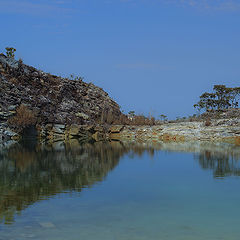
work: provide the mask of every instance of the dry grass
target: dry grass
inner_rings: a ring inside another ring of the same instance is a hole
[[[113,123],[113,124],[122,125],[126,125],[141,126],[148,125],[152,126],[156,124],[156,121],[154,117],[146,117],[143,115],[135,115],[134,117],[130,118],[129,119],[126,115],[122,114],[119,119],[115,120]]]
[[[205,124],[205,126],[211,126],[211,121],[208,117],[208,119],[206,119]]]
[[[35,115],[32,110],[31,110],[26,106],[23,104],[22,104],[17,108],[16,113],[16,115],[8,120],[9,125],[17,131],[20,132],[22,132],[26,127],[37,124],[36,123],[36,119]]]

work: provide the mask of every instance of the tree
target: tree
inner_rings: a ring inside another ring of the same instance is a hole
[[[6,56],[10,58],[14,58],[15,56],[16,49],[12,47],[8,47],[4,48],[6,49]]]
[[[200,98],[199,102],[196,104],[194,104],[194,108],[196,108],[200,111],[203,109],[207,110],[211,109],[214,110],[220,110],[227,109],[230,107],[235,108],[239,107],[238,106],[240,95],[240,87],[233,88],[229,88],[224,85],[214,85],[213,89],[214,91],[215,92],[211,93],[206,92],[201,95]]]
[[[230,94],[230,101],[231,107],[236,108],[239,106],[240,89],[240,87],[235,87],[237,88],[229,88],[231,89]]]
[[[130,119],[133,119],[135,115],[135,111],[129,111],[128,115]]]
[[[164,121],[167,120],[167,116],[163,114],[162,114],[159,116],[160,120]]]
[[[213,91],[214,89],[216,93],[215,93],[217,100],[216,98],[215,103],[216,105],[218,110],[221,109],[225,109],[229,107],[230,106],[229,99],[230,101],[229,93],[231,92],[230,88],[226,88],[226,86],[224,85],[214,85]]]

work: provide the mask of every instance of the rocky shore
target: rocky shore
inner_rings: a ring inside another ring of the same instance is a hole
[[[214,120],[210,126],[205,126],[205,122],[188,122],[170,123],[166,123],[161,125],[151,126],[111,126],[110,131],[109,138],[111,139],[125,141],[138,141],[142,142],[149,141],[155,142],[160,141],[171,141],[176,142],[193,141],[197,141],[199,140],[204,141],[223,142],[227,142],[236,144],[240,144],[240,119],[222,119]]]
[[[36,136],[40,141],[54,143],[54,142],[76,140],[79,142],[96,141],[109,141],[134,142],[154,144],[154,143],[175,142],[181,143],[186,142],[196,141],[219,142],[225,142],[240,145],[240,119],[221,119],[219,120],[215,120],[211,126],[205,126],[204,122],[191,122],[169,123],[152,126],[137,126],[115,125],[107,127],[90,125],[81,125],[47,124],[43,126],[37,126]],[[16,139],[15,133],[10,131],[7,133],[12,135],[11,139]]]
[[[98,125],[106,122],[110,124],[122,115],[119,105],[109,97],[109,96],[103,89],[98,87],[91,83],[86,83],[80,78],[72,79],[64,78],[40,71],[33,67],[24,64],[22,60],[16,60],[12,58],[8,58],[4,54],[0,54],[0,141],[14,138],[15,140],[21,128],[31,125],[37,126],[37,129],[49,129],[49,124],[57,126],[52,131],[62,131],[62,125],[69,126],[74,125]],[[20,107],[19,119],[10,120],[16,115]],[[44,131],[40,131],[42,137]]]
[[[233,114],[229,116],[227,112],[217,116],[212,116],[210,123],[206,124],[206,119],[203,118],[196,121],[167,122],[156,125],[148,126],[117,125],[121,117],[126,117],[120,110],[119,105],[111,99],[105,91],[91,83],[83,82],[81,78],[74,79],[62,78],[36,69],[36,68],[26,65],[20,60],[18,61],[0,54],[0,144],[9,140],[18,140],[23,135],[34,136],[43,141],[57,142],[58,141],[67,141],[73,139],[80,141],[95,141],[112,140],[127,141],[150,142],[167,141],[180,142],[202,140],[224,142],[228,142],[236,144],[240,144],[240,113],[239,109],[235,109]],[[209,118],[209,113],[205,116]]]

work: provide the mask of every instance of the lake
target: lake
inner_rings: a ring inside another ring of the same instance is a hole
[[[59,142],[52,144],[42,144],[32,141],[26,141],[0,149],[0,240],[23,240],[27,239],[42,240],[177,240],[239,240],[240,234],[240,147],[228,144],[201,142],[183,143],[167,142],[149,144],[145,143],[100,142],[90,143],[79,143],[76,139],[67,143]]]

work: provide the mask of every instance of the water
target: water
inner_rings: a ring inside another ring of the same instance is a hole
[[[238,240],[240,236],[240,177],[240,147],[224,144],[196,143],[164,143],[151,145],[141,144],[125,144],[117,142],[108,143],[80,144],[75,140],[66,144],[60,142],[52,145],[42,145],[35,143],[16,144],[0,151],[0,240],[23,240],[27,239],[42,240],[156,240],[212,240],[219,239]]]

